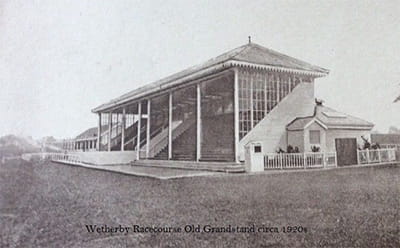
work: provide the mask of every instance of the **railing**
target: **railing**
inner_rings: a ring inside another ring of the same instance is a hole
[[[299,169],[316,168],[335,167],[337,166],[336,157],[336,152],[330,153],[270,153],[264,155],[264,169]]]
[[[50,159],[54,161],[58,161],[63,162],[63,161],[75,163],[83,163],[83,162],[81,158],[82,157],[77,154],[70,154],[54,153],[53,155],[52,153]]]
[[[82,161],[78,153],[48,153],[42,152],[44,153],[27,153],[22,155],[22,159],[27,160],[31,160],[35,159],[44,160],[63,161],[67,161],[77,163],[81,163]]]
[[[387,148],[389,149],[376,149],[358,150],[357,154],[358,156],[358,163],[361,164],[385,163],[390,162],[395,162],[396,160],[396,149],[392,148]]]
[[[163,131],[153,139],[152,140],[150,144],[150,152],[149,150],[150,157],[152,157],[156,155],[163,149],[168,145],[168,129],[166,129]],[[183,133],[192,125],[197,121],[193,118],[189,118],[184,121],[178,121],[172,124],[172,141],[173,141],[177,138]]]

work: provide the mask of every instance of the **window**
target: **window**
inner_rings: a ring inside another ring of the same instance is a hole
[[[261,153],[262,151],[261,146],[260,145],[256,145],[255,147],[254,145],[254,153]]]
[[[309,132],[310,144],[320,144],[320,131],[318,130],[310,130]]]
[[[292,91],[292,90],[300,81],[295,79],[293,75],[285,73],[269,72],[260,70],[246,69],[239,69],[238,79],[239,87],[238,91],[239,99],[238,98],[239,106],[239,139],[241,139],[255,127],[278,103],[281,100]]]

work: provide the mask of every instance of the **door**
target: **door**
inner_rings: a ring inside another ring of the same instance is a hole
[[[339,166],[354,165],[358,163],[357,158],[357,143],[356,138],[337,138],[339,139],[335,139],[335,144],[337,156],[337,165]]]

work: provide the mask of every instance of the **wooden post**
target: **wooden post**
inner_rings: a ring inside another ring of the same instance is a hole
[[[338,167],[337,154],[337,152],[335,152],[335,167]]]
[[[138,117],[137,134],[137,144],[136,148],[137,152],[137,160],[140,160],[140,144],[141,136],[140,138],[141,126],[141,102],[138,102]]]
[[[111,140],[112,124],[112,112],[109,113],[108,124],[108,150],[110,153],[111,149]]]
[[[303,157],[304,169],[306,169],[307,158],[306,157],[306,153],[303,153]]]
[[[238,164],[239,160],[239,112],[239,77],[238,79],[239,73],[238,68],[234,68],[234,142],[235,156],[235,160]]]
[[[101,138],[101,134],[102,130],[101,131],[102,126],[102,122],[101,113],[98,113],[98,118],[99,116],[98,120],[97,141],[97,151],[100,151]]]
[[[254,105],[253,107],[254,103],[253,94],[254,94],[253,92],[254,82],[253,84],[254,79],[250,74],[249,72],[250,78],[250,116],[251,130],[254,126]]]
[[[169,112],[168,119],[169,123],[168,128],[168,159],[172,159],[172,117],[173,119],[172,113],[173,115],[172,110],[173,105],[172,98],[172,92],[169,92]]]
[[[359,155],[360,151],[360,150],[357,149],[357,164],[361,164],[360,157],[360,153]]]
[[[378,162],[381,163],[381,153],[380,149],[375,150],[378,152]]]
[[[264,109],[265,107],[264,112],[264,117],[267,116],[268,110],[268,97],[267,99],[268,93],[267,95],[268,91],[268,84],[269,80],[267,79],[269,79],[268,74],[265,74],[264,79]]]
[[[277,101],[277,104],[279,104],[280,100],[280,82],[279,77],[276,73],[274,76],[275,78],[276,85],[276,89],[277,99],[276,97]]]
[[[123,107],[122,111],[122,115],[121,132],[121,151],[124,151],[125,137],[126,121],[126,109],[127,108]]]
[[[366,149],[367,159],[367,164],[369,164],[370,163],[369,150],[370,149]]]
[[[196,146],[196,161],[199,161],[201,157],[201,84],[197,84],[197,123]]]
[[[150,139],[151,141],[150,133],[151,117],[150,119],[151,107],[151,99],[148,99],[147,102],[147,119],[146,136],[146,158],[149,158],[150,146]]]

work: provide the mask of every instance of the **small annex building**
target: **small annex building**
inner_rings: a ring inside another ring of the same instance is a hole
[[[363,142],[361,136],[370,140],[370,133],[374,125],[369,122],[347,114],[339,112],[331,108],[322,105],[322,103],[316,103],[313,116],[299,117],[295,119],[287,125],[287,143],[294,148],[297,147],[300,152],[312,152],[315,146],[320,152],[336,152],[337,139],[356,139],[357,144],[362,144]]]

